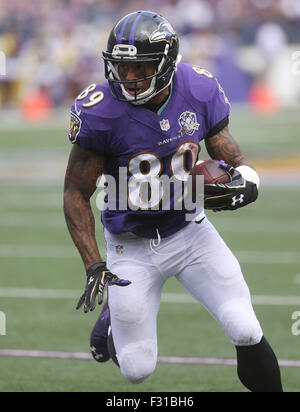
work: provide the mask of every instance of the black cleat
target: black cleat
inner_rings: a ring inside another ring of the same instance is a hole
[[[90,349],[93,357],[96,361],[101,363],[106,362],[111,358],[108,348],[108,332],[110,325],[110,314],[109,310],[108,303],[106,302],[100,315],[95,325],[91,334],[90,341]]]

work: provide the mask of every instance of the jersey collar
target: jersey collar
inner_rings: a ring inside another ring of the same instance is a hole
[[[158,115],[162,115],[162,114],[168,105],[172,96],[173,90],[173,80],[170,86],[170,93],[168,99],[166,101],[160,108],[157,112]]]

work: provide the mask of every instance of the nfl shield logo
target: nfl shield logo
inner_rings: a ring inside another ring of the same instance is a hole
[[[168,119],[163,119],[160,123],[161,129],[164,131],[168,131],[170,128],[170,124]]]
[[[116,248],[116,253],[119,254],[123,254],[124,249],[122,245],[117,245]]]

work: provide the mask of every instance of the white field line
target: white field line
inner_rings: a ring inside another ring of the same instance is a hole
[[[57,246],[53,245],[25,245],[15,244],[17,245],[0,244],[0,257],[12,257],[43,258],[76,258],[80,255],[76,252],[75,248],[62,245]]]
[[[7,194],[0,199],[0,207],[9,207],[20,208],[21,210],[25,207],[38,208],[36,207],[44,208],[48,207],[55,208],[62,208],[62,198],[63,194],[61,193],[59,197],[57,194],[53,195],[49,194],[42,192],[44,193],[27,196],[21,193],[17,194]]]
[[[49,289],[25,288],[0,288],[0,297],[10,298],[41,299],[75,299],[79,297],[82,293],[82,291],[78,290]]]
[[[0,357],[5,357],[28,358],[37,359],[41,358],[48,359],[80,360],[89,361],[94,361],[90,353],[80,352],[62,352],[52,351],[30,350],[22,350],[0,349]],[[167,356],[158,356],[158,363],[175,364],[198,365],[213,365],[236,366],[237,362],[235,359],[225,358],[191,357]],[[282,367],[300,367],[300,360],[279,360],[279,365]]]
[[[254,233],[286,233],[284,234],[300,233],[300,219],[291,220],[293,219],[286,219],[264,218],[257,218],[238,218],[237,219],[233,218],[224,220],[222,218],[214,220],[214,224],[221,232]]]
[[[241,263],[269,264],[300,264],[300,252],[292,252],[288,251],[284,252],[273,252],[251,251],[234,251],[235,254]]]
[[[13,215],[14,214],[6,214],[2,217],[0,217],[0,228],[37,228],[42,229],[46,228],[63,229],[67,230],[66,222],[64,221],[62,217],[58,215],[54,216],[45,214],[42,216],[37,214],[35,218],[31,218],[31,216],[17,214]]]
[[[279,220],[270,218],[247,218],[243,219],[239,218],[235,219],[229,218],[225,220],[221,219],[217,219],[213,222],[220,232],[239,233],[273,233],[296,234],[300,234],[300,220],[284,219]],[[56,213],[52,212],[46,213],[41,212],[35,213],[25,212],[21,210],[18,212],[4,212],[0,217],[0,227],[21,227],[60,228],[66,228],[66,224],[64,219],[61,204],[61,213]],[[44,207],[53,207],[53,203],[49,204],[45,199]],[[57,209],[60,205],[57,202]]]
[[[0,227],[38,227],[43,228],[45,227],[66,228],[66,224],[64,218],[62,208],[62,204],[53,199],[42,196],[39,201],[31,203],[33,207],[42,206],[46,208],[55,208],[61,210],[56,212],[44,212],[40,211],[35,213],[28,212],[21,209],[25,206],[31,205],[27,201],[23,205],[21,198],[14,204],[9,204],[6,206],[20,206],[21,211],[15,212],[4,211],[0,216]],[[287,234],[300,233],[300,219],[286,219],[264,218],[249,217],[245,218],[233,218],[229,216],[225,220],[221,217],[214,220],[214,224],[221,232],[242,233],[283,233]],[[2,201],[0,198],[0,208],[2,205]]]
[[[35,245],[13,244],[0,244],[0,257],[29,258],[78,258],[79,255],[74,246],[58,245]],[[275,252],[251,251],[233,251],[241,263],[257,264],[300,264],[300,253],[291,251],[281,252],[273,251]]]
[[[76,300],[81,296],[82,292],[81,290],[46,289],[24,288],[4,288],[0,288],[0,297],[4,298],[25,299],[65,299]],[[280,306],[295,306],[300,305],[300,296],[283,296],[261,295],[255,295],[251,297],[253,305]],[[182,293],[163,293],[161,303],[187,303],[198,304],[198,302],[190,295]]]

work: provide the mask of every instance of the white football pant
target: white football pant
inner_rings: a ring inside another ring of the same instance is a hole
[[[174,276],[193,297],[202,304],[221,326],[233,344],[237,346],[255,345],[261,341],[263,333],[252,307],[249,289],[243,277],[239,263],[211,223],[206,218],[200,224],[192,222],[180,231],[167,238],[160,239],[159,234],[157,239],[153,240],[138,237],[130,233],[114,235],[105,230],[105,236],[107,251],[107,268],[119,277],[131,280],[132,284],[125,288],[114,286],[109,287],[109,305],[111,316],[112,333],[119,363],[122,374],[132,383],[140,383],[153,373],[157,360],[157,318],[163,286],[167,279]],[[175,325],[177,319],[170,319]]]

